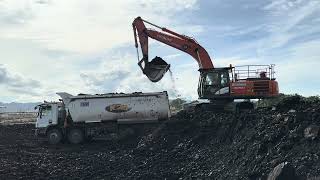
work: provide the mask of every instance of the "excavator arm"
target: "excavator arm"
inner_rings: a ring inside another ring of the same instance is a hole
[[[138,50],[138,38],[140,43],[143,58],[138,63],[144,74],[153,82],[157,82],[162,79],[163,76],[167,71],[170,67],[163,59],[159,57],[155,57],[152,61],[149,61],[148,52],[148,39],[149,37],[184,52],[192,56],[197,62],[200,70],[212,69],[213,65],[210,57],[206,50],[200,45],[192,38],[184,35],[179,34],[166,28],[161,27],[142,19],[141,17],[137,17],[133,22],[133,27],[135,43],[135,46]],[[145,23],[153,26],[161,30],[162,32],[158,31],[148,28],[146,28]]]

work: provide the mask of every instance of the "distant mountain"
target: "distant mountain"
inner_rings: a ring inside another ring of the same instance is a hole
[[[1,103],[0,101],[0,113],[7,112],[34,112],[37,111],[33,108],[37,105],[42,103],[39,102],[35,103],[14,103],[16,102],[9,103]]]

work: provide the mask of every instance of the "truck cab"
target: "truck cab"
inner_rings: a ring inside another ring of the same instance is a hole
[[[36,135],[45,135],[48,128],[59,124],[59,119],[61,119],[61,113],[58,112],[62,110],[62,104],[57,102],[52,102],[48,103],[44,103],[39,105],[34,108],[39,110],[38,111],[36,121]]]

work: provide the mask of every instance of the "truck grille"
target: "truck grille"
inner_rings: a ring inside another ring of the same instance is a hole
[[[253,92],[254,92],[258,95],[265,95],[269,93],[269,81],[256,81],[255,83],[254,81]]]

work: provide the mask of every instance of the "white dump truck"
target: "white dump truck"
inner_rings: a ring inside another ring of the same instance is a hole
[[[170,118],[170,113],[168,95],[166,91],[162,92],[144,93],[135,93],[128,94],[120,93],[114,93],[94,95],[81,94],[74,96],[64,92],[60,93],[56,93],[62,98],[59,102],[46,102],[37,106],[38,112],[35,133],[38,136],[42,136],[47,137],[49,144],[56,144],[65,139],[74,144],[82,143],[86,138],[90,138],[102,132],[108,131],[112,127],[116,127],[120,124],[135,124],[142,123],[142,124],[162,121]]]

